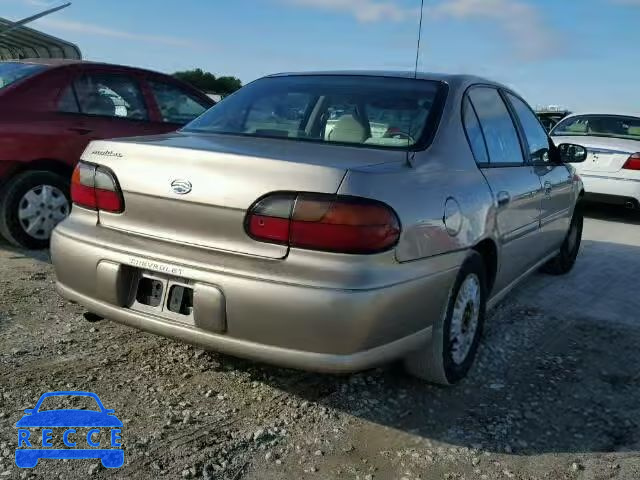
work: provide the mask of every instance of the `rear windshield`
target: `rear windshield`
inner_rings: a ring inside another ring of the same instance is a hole
[[[0,89],[1,89],[13,83],[44,70],[47,67],[40,65],[9,62],[0,62]]]
[[[584,115],[569,118],[564,120],[557,125],[550,134],[553,136],[598,136],[627,139],[640,140],[640,118],[636,117],[609,115]]]
[[[434,131],[437,120],[434,105],[442,86],[440,82],[398,78],[355,76],[318,75],[314,76],[289,76],[265,78],[252,83],[222,101],[185,127],[184,131],[190,131],[297,140],[391,148],[409,148],[427,137]]]

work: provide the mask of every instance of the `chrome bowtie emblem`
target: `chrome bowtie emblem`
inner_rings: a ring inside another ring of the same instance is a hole
[[[192,189],[192,185],[189,181],[181,179],[177,179],[172,181],[171,185],[173,192],[179,195],[184,195],[189,193]]]

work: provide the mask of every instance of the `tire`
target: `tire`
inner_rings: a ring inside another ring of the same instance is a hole
[[[413,353],[405,359],[405,368],[411,375],[435,384],[448,385],[456,384],[466,376],[474,361],[482,334],[486,313],[487,290],[485,265],[481,255],[473,250],[461,267],[449,295],[445,310],[442,316],[434,322],[431,341],[424,348]],[[452,339],[452,333],[465,331],[464,325],[467,325],[464,344]],[[467,294],[470,284],[474,293]]]
[[[69,180],[57,174],[47,171],[26,171],[9,180],[0,199],[0,234],[16,246],[29,249],[42,249],[48,247],[52,227],[69,214],[71,206],[69,194]],[[32,235],[26,230],[30,225],[34,226]],[[36,209],[29,213],[30,208]]]
[[[582,202],[579,202],[575,207],[569,230],[565,239],[557,256],[552,259],[542,267],[542,272],[554,275],[563,275],[569,273],[572,269],[576,261],[580,248],[582,237],[584,217]]]

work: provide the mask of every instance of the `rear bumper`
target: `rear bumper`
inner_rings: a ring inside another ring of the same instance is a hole
[[[430,339],[432,321],[441,315],[450,289],[465,253],[459,252],[446,259],[441,258],[421,261],[424,274],[418,278],[374,288],[332,288],[295,284],[293,279],[286,283],[227,271],[223,268],[193,268],[183,258],[168,262],[156,262],[153,239],[145,242],[148,249],[145,255],[138,249],[128,248],[129,236],[122,234],[112,235],[110,245],[100,245],[75,235],[69,221],[56,228],[52,237],[51,251],[57,277],[57,288],[61,295],[82,305],[95,314],[149,332],[183,341],[226,354],[299,369],[335,373],[362,370],[402,357],[421,346]],[[223,322],[218,318],[207,321],[195,304],[194,321],[189,324],[152,313],[132,309],[133,299],[129,281],[123,271],[138,271],[140,266],[152,271],[181,277],[191,283],[196,290],[221,292],[223,301],[212,302],[222,307]],[[120,238],[121,243],[114,243],[113,238]]]
[[[58,283],[56,288],[63,297],[77,302],[96,314],[120,323],[162,336],[186,342],[207,349],[230,355],[291,368],[328,373],[344,373],[362,370],[400,358],[428,342],[431,337],[431,326],[403,338],[380,346],[350,354],[327,354],[304,351],[257,343],[213,333],[164,320],[160,318],[126,309],[118,308],[72,290]]]
[[[623,205],[628,202],[632,203],[636,207],[640,206],[640,179],[634,179],[620,178],[603,175],[580,174],[584,185],[585,191],[586,199],[596,201]]]

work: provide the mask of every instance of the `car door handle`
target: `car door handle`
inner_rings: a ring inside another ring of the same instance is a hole
[[[497,202],[499,207],[501,207],[505,206],[510,203],[511,199],[511,195],[507,192],[506,191],[502,191],[497,194]]]
[[[75,132],[81,135],[86,135],[90,133],[92,133],[93,130],[85,128],[77,127],[72,127],[67,130]]]
[[[552,190],[552,184],[548,181],[547,180],[544,184],[544,187],[545,195],[549,196],[551,194]]]

